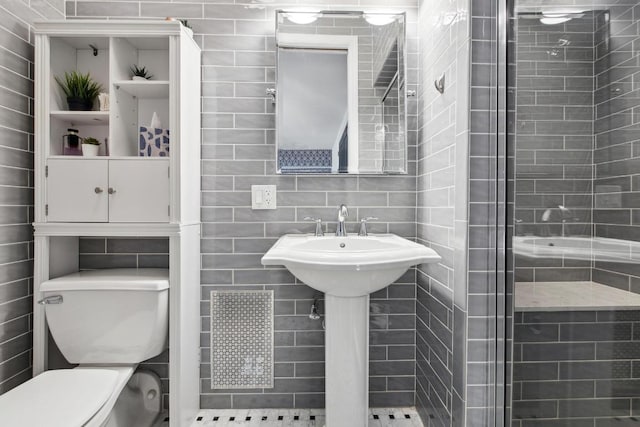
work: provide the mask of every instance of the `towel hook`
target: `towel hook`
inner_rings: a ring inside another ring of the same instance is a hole
[[[266,90],[266,94],[270,96],[272,99],[272,104],[274,104],[275,106],[276,100],[276,89],[274,88],[267,88]]]
[[[445,73],[442,74],[442,75],[435,80],[434,84],[436,89],[439,93],[443,94],[445,90]]]
[[[98,49],[95,45],[91,44],[89,44],[89,46],[93,51],[93,56],[98,56]]]

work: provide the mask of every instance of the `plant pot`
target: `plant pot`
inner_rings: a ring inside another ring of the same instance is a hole
[[[133,75],[132,80],[137,81],[144,81],[148,80],[147,78],[139,76],[134,76]]]
[[[68,107],[70,111],[88,111],[92,110],[93,106],[93,100],[90,100],[82,98],[72,97],[67,98]]]
[[[88,157],[94,157],[98,156],[99,150],[99,145],[89,144],[82,144],[82,150],[83,156]]]

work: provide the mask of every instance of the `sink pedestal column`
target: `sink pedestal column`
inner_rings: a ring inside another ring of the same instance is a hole
[[[356,297],[341,297],[325,294],[325,365],[326,427],[367,427],[368,417],[369,326],[369,295]]]

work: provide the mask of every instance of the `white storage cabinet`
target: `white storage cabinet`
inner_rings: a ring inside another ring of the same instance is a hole
[[[190,425],[199,408],[200,204],[200,48],[179,22],[151,21],[68,20],[37,23],[34,30],[36,39],[35,68],[35,144],[34,301],[40,299],[40,284],[47,280],[79,270],[79,239],[84,236],[117,237],[164,237],[169,239],[170,299],[169,350],[169,411],[171,427]],[[55,79],[70,71],[89,72],[109,96],[109,109],[102,112],[96,104],[92,111],[69,111],[65,97]],[[139,127],[149,125],[154,112],[159,116],[163,128],[169,128],[170,151],[167,157],[139,157]],[[43,308],[34,302],[33,372],[35,376],[49,367],[48,334]],[[102,142],[98,157],[67,156],[63,152],[63,137],[69,128],[77,129],[81,137],[94,137]],[[152,80],[132,81],[129,70],[132,65],[145,66],[153,76]]]

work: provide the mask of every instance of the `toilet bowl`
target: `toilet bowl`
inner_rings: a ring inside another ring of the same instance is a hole
[[[77,368],[46,371],[0,397],[0,426],[23,427],[143,427],[152,426],[161,410],[161,391],[159,379],[151,372],[136,372],[137,364],[159,354],[167,347],[168,317],[168,269],[114,269],[81,272],[44,282],[41,287],[47,320],[51,333],[62,353],[69,362],[79,364]]]

